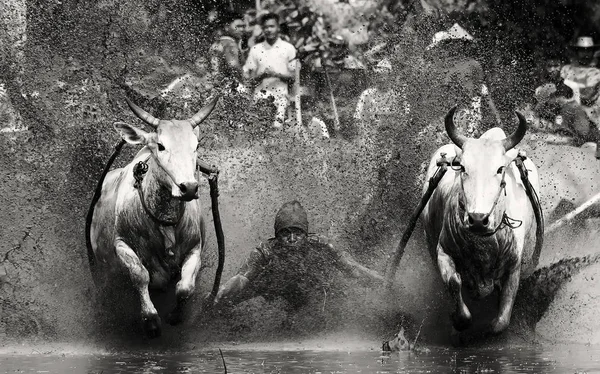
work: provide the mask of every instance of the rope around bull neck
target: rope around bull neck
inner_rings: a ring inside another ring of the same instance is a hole
[[[150,156],[146,160],[140,161],[136,164],[133,171],[135,182],[133,187],[137,189],[143,208],[150,217],[153,220],[163,226],[175,226],[181,219],[185,211],[185,205],[180,211],[175,221],[164,220],[156,216],[147,206],[144,197],[142,185],[142,181],[145,175],[148,170],[148,166],[147,161],[149,160]]]

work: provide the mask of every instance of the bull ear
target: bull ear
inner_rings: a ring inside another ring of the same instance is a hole
[[[213,100],[199,111],[192,117],[189,120],[194,128],[201,123],[208,117],[215,107],[219,99],[219,96],[216,96]]]
[[[122,122],[115,122],[113,126],[120,134],[124,140],[131,144],[146,144],[148,135],[148,133],[143,130]]]

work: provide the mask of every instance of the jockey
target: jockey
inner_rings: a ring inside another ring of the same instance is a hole
[[[214,301],[215,306],[225,301],[234,304],[262,295],[267,301],[280,297],[287,301],[292,308],[299,308],[310,298],[310,291],[318,290],[320,295],[327,290],[334,274],[333,269],[337,269],[347,276],[358,279],[362,282],[382,281],[383,277],[376,272],[359,264],[345,251],[335,248],[328,239],[322,236],[308,233],[308,221],[306,212],[300,203],[296,200],[283,204],[275,218],[275,237],[263,242],[252,251],[237,273],[221,287]]]

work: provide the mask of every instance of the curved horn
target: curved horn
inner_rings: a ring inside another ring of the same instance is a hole
[[[210,103],[201,109],[192,117],[188,120],[191,122],[193,128],[194,128],[201,123],[208,117],[215,107],[220,97],[216,96]]]
[[[463,144],[468,138],[461,134],[459,134],[457,130],[453,121],[453,117],[458,106],[454,106],[448,113],[445,118],[445,128],[448,135],[452,141],[457,146],[462,149]]]
[[[517,129],[509,136],[505,138],[502,142],[505,149],[507,151],[515,147],[523,138],[526,132],[527,128],[527,122],[523,115],[516,110],[516,114],[519,120],[519,124]]]
[[[156,129],[158,125],[160,120],[154,117],[150,114],[139,107],[126,97],[125,98],[125,99],[130,108],[138,118],[139,118],[149,125]]]

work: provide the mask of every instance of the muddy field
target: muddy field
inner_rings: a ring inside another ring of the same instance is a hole
[[[153,97],[182,71],[192,70],[193,61],[209,44],[202,34],[202,22],[193,16],[193,3],[127,2],[100,1],[92,7],[71,1],[39,7],[37,1],[13,1],[1,12],[4,38],[0,97],[2,128],[27,129],[0,133],[0,340],[5,347],[18,342],[84,342],[108,345],[137,342],[136,318],[124,323],[132,329],[115,327],[106,317],[118,312],[112,306],[98,307],[87,261],[84,235],[85,217],[98,178],[119,137],[111,125],[118,120],[140,125],[124,103],[125,94],[156,116],[184,118],[194,113],[215,91],[197,70],[197,80],[162,103]],[[407,217],[418,202],[417,175],[420,163],[428,157],[433,147],[412,141],[425,122],[438,120],[443,111],[420,92],[419,116],[411,123],[399,114],[383,123],[375,152],[362,149],[350,122],[344,120],[342,129],[330,139],[297,140],[293,134],[262,132],[261,110],[222,99],[208,121],[202,125],[204,160],[220,167],[220,204],[227,249],[223,281],[232,276],[249,252],[260,242],[272,236],[274,214],[284,201],[298,198],[309,212],[310,231],[325,234],[370,267],[383,273],[388,255],[400,239]],[[340,279],[340,292],[325,298],[320,294],[296,315],[287,315],[282,305],[258,299],[241,304],[224,315],[208,315],[197,305],[185,326],[165,328],[164,344],[194,345],[217,341],[262,341],[312,338],[340,331],[349,331],[376,341],[390,338],[403,321],[413,335],[423,322],[422,341],[443,344],[443,331],[448,331],[447,298],[417,228],[398,271],[397,288],[392,296]],[[547,282],[525,285],[509,339],[514,342],[553,341],[600,344],[597,321],[599,265],[592,265],[574,272],[575,266],[551,270]],[[568,257],[586,256],[600,249],[600,235],[594,225],[576,229],[568,227],[548,237],[540,265],[546,266]],[[198,295],[208,293],[215,272],[216,242],[212,226],[207,181],[200,187],[210,230]],[[128,145],[116,161],[121,166],[137,149]],[[229,124],[243,118],[247,131],[231,129]],[[507,104],[503,114],[510,119],[511,105]],[[550,187],[541,197],[555,192]]]

